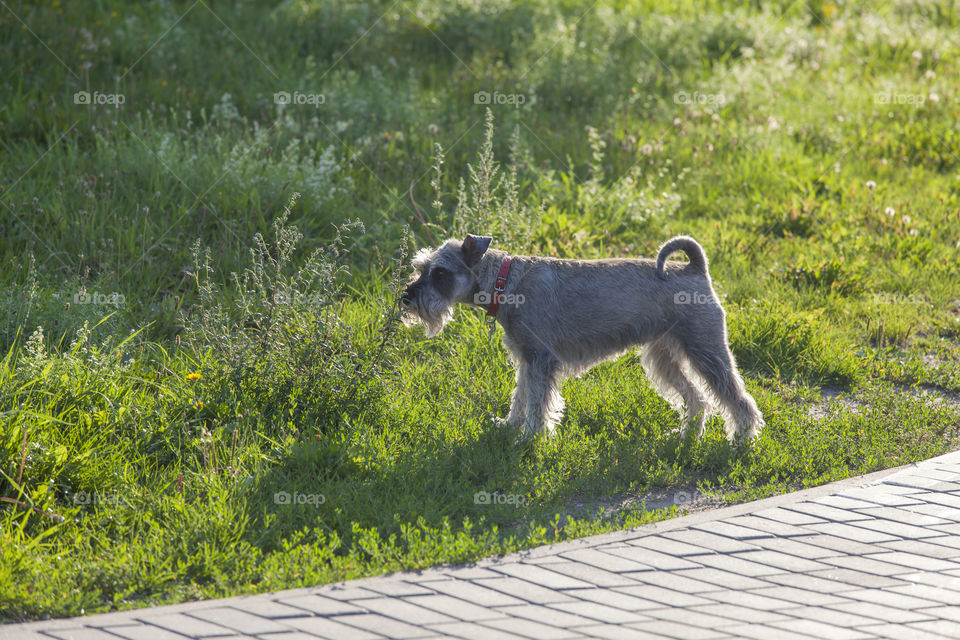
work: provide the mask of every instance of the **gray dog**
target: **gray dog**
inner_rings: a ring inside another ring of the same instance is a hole
[[[489,247],[492,238],[469,235],[461,242],[452,238],[436,249],[422,249],[413,258],[414,278],[401,294],[400,307],[405,325],[423,324],[427,337],[435,337],[453,316],[454,303],[480,306],[504,328],[504,342],[518,371],[506,424],[522,428],[526,438],[541,430],[549,435],[561,417],[564,404],[558,387],[562,380],[637,346],[643,345],[642,365],[661,395],[685,416],[684,435],[692,425],[697,436],[702,434],[707,417],[719,411],[725,421],[729,440],[738,434],[751,442],[764,426],[764,419],[744,385],[728,346],[725,313],[712,287],[704,251],[694,239],[684,236],[673,238],[661,247],[656,261],[645,259],[571,260],[511,255]],[[688,255],[689,263],[665,261],[672,253],[682,250]]]

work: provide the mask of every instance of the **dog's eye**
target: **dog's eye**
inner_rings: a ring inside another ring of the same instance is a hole
[[[444,278],[449,274],[448,270],[441,267],[433,269],[433,276],[437,278]]]

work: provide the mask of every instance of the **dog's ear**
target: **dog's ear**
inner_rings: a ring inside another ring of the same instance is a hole
[[[464,255],[464,259],[468,266],[475,266],[480,260],[492,241],[492,237],[478,236],[474,236],[468,233],[462,243],[462,251]]]

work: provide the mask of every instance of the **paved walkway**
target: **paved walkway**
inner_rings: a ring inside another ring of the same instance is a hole
[[[266,640],[421,638],[511,639],[632,638],[807,640],[878,638],[960,638],[960,451],[925,462],[788,495],[684,517],[630,530],[544,547],[464,568],[445,568],[304,589],[61,620],[0,626],[0,639],[159,640],[260,638]]]

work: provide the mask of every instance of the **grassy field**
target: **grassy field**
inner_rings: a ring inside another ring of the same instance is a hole
[[[645,510],[641,496],[655,488],[675,491],[679,505],[695,490],[728,502],[754,499],[933,456],[960,442],[960,74],[960,13],[954,2],[486,1],[95,2],[7,2],[0,6],[0,538],[0,622],[72,615],[306,585],[476,558],[670,517],[677,509]],[[463,309],[436,340],[397,325],[395,299],[413,249],[468,230],[494,236],[496,248],[563,257],[651,256],[669,236],[687,232],[703,243],[728,314],[732,347],[768,424],[753,450],[731,450],[717,418],[699,442],[680,442],[678,417],[647,383],[636,355],[626,355],[563,385],[568,411],[554,438],[518,445],[491,420],[506,413],[513,380],[498,333],[489,338],[480,313]]]

